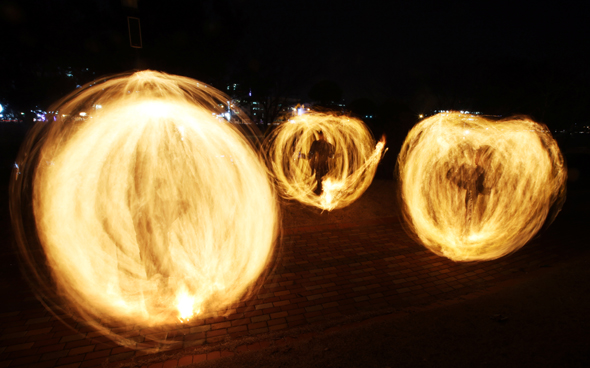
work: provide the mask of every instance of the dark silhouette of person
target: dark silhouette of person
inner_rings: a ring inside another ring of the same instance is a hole
[[[157,285],[158,296],[169,295],[168,283],[173,267],[169,246],[169,237],[172,224],[182,213],[183,207],[178,203],[180,196],[173,180],[165,175],[171,171],[163,157],[154,158],[151,154],[166,152],[165,147],[157,143],[149,149],[147,145],[153,143],[148,134],[144,133],[144,142],[140,141],[134,154],[133,163],[130,169],[130,180],[127,184],[126,204],[130,212],[141,264],[145,272],[145,279]],[[117,164],[117,156],[123,154],[120,150],[114,150],[103,167],[98,183],[100,189],[97,201],[101,204],[97,209],[105,232],[116,246],[116,257],[120,276],[119,285],[124,292],[142,294],[146,291],[130,280],[138,277],[143,280],[142,275],[135,275],[133,268],[129,266],[129,260],[134,258],[134,252],[123,244],[130,241],[119,224],[105,213],[104,208],[109,205],[107,200],[114,189],[122,185],[120,176],[113,174],[112,169]],[[150,312],[158,313],[166,307],[154,303],[155,299],[146,302],[146,306]]]
[[[490,158],[491,152],[491,147],[487,146],[483,146],[477,149],[469,147],[462,147],[470,162],[466,164],[463,164],[456,169],[450,168],[447,173],[447,178],[457,185],[460,188],[465,189],[465,197],[466,219],[467,223],[471,222],[474,210],[480,195],[488,195],[492,191],[484,186],[486,178],[486,167]]]
[[[314,193],[321,195],[323,191],[322,181],[324,176],[330,171],[330,162],[334,157],[335,149],[333,145],[325,140],[324,133],[320,130],[317,134],[319,138],[312,143],[308,156],[310,166],[312,170],[312,175],[315,175],[315,179],[317,183]]]
[[[189,160],[174,160],[175,157],[184,157],[182,147],[175,146],[173,141],[181,141],[178,132],[174,126],[165,124],[148,128],[138,143],[132,168],[133,179],[128,188],[128,198],[140,259],[144,267],[147,280],[157,285],[159,299],[164,300],[173,292],[169,287],[169,281],[175,268],[170,249],[174,230],[173,224],[177,221],[182,221],[188,210],[188,202],[187,193],[182,189],[186,184],[187,179],[183,173],[188,171]],[[155,299],[150,307],[155,311],[167,308]],[[158,141],[154,142],[161,129],[167,137]]]

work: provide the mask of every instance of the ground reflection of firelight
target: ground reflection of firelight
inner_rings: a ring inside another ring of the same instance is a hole
[[[362,195],[372,182],[378,165],[384,153],[385,137],[377,143],[362,121],[348,116],[311,112],[292,117],[286,122],[277,127],[266,139],[265,146],[270,169],[275,179],[280,192],[285,198],[297,200],[307,205],[330,211],[348,206]],[[328,158],[329,169],[323,180],[323,193],[314,193],[317,183],[312,171],[308,155],[313,142],[318,139],[318,132],[323,132],[324,139],[334,147],[333,157]]]
[[[493,122],[478,116],[456,113],[442,113],[424,120],[409,132],[398,158],[398,177],[404,217],[412,235],[432,251],[456,261],[478,261],[495,259],[517,250],[530,240],[544,224],[553,220],[565,199],[565,187],[566,171],[561,153],[547,127],[527,119],[509,119]]]
[[[57,111],[56,120],[37,125],[21,150],[12,181],[11,213],[23,256],[36,280],[46,291],[40,290],[41,296],[47,296],[47,289],[55,286],[56,294],[89,323],[101,328],[101,321],[123,322],[127,325],[148,326],[185,322],[204,313],[226,308],[250,290],[270,259],[277,231],[276,200],[263,163],[240,131],[220,116],[229,116],[226,98],[213,88],[187,78],[146,71],[95,82],[60,101],[52,110]],[[46,258],[40,261],[34,254],[35,243],[40,243]],[[36,227],[38,240],[31,236],[27,227]],[[235,121],[243,123],[239,111],[233,111]],[[51,273],[53,285],[42,278]],[[32,202],[33,218],[26,205]],[[45,274],[42,269],[45,262],[49,268]]]

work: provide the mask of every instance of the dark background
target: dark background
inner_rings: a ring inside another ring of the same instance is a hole
[[[569,167],[568,196],[564,211],[549,230],[556,231],[550,241],[559,244],[561,249],[584,249],[590,181],[590,151],[587,107],[590,101],[590,27],[584,2],[519,2],[393,1],[373,0],[349,1],[194,0],[190,1],[120,0],[0,0],[0,105],[24,116],[19,123],[0,122],[0,188],[5,197],[0,202],[0,232],[4,249],[14,242],[9,225],[7,185],[17,151],[35,115],[30,110],[48,108],[54,101],[100,76],[137,69],[150,69],[192,77],[224,90],[230,84],[240,84],[242,92],[252,90],[253,98],[275,100],[280,97],[332,107],[343,102],[346,111],[364,119],[377,136],[386,132],[390,149],[380,170],[381,176],[392,180],[394,162],[402,140],[421,114],[431,114],[435,110],[469,110],[502,117],[523,114],[548,125],[559,142]],[[338,340],[331,336],[280,357],[293,362],[293,356],[316,358],[309,350],[319,350],[336,360],[351,364],[359,357],[369,357],[369,363],[402,362],[399,354],[411,355],[412,366],[432,366],[439,360],[487,363],[491,366],[556,366],[560,358],[574,366],[581,353],[587,363],[587,314],[587,257],[574,267],[562,265],[532,286],[528,283],[499,296],[484,298],[435,315],[417,315],[391,334],[387,324],[370,330],[370,334],[355,331]],[[127,16],[140,17],[143,47],[137,50],[129,46]],[[19,265],[3,250],[1,273],[15,279]],[[510,317],[508,325],[496,325],[489,317],[500,312]],[[315,360],[321,366],[327,359]]]
[[[516,4],[497,2],[450,2],[339,1],[201,0],[168,2],[149,0],[125,1],[96,0],[4,1],[0,2],[2,29],[2,77],[0,98],[14,100],[13,104],[45,106],[72,89],[101,75],[146,68],[190,76],[223,87],[228,83],[242,83],[251,88],[263,83],[283,83],[287,94],[305,99],[313,84],[327,79],[341,86],[346,103],[365,97],[378,105],[389,99],[404,103],[415,113],[426,113],[436,109],[458,109],[480,111],[489,114],[530,114],[540,121],[561,126],[585,120],[584,109],[588,99],[588,63],[590,27],[583,6],[565,2]],[[130,48],[126,16],[138,16],[141,21],[143,49]],[[69,80],[57,71],[68,69],[74,74]]]
[[[283,98],[343,110],[363,118],[377,137],[386,132],[394,157],[407,132],[419,119],[420,114],[428,115],[437,110],[465,110],[500,116],[525,115],[548,125],[562,142],[570,141],[571,132],[584,131],[589,124],[586,111],[589,100],[590,27],[583,2],[533,2],[383,1],[379,0],[347,1],[195,0],[187,1],[123,0],[53,1],[29,0],[0,0],[0,74],[0,105],[26,113],[25,125],[2,126],[3,156],[12,158],[20,138],[31,123],[30,109],[46,109],[57,99],[100,76],[137,69],[152,69],[195,78],[225,91],[228,85],[237,83],[242,94],[252,91],[252,98],[276,102]],[[126,16],[140,17],[143,48],[130,47]]]

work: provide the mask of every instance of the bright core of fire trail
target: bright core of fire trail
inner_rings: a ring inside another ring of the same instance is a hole
[[[524,118],[515,118],[497,121],[491,121],[479,116],[456,113],[442,113],[426,119],[415,126],[409,133],[398,156],[397,171],[403,214],[411,234],[433,252],[456,261],[480,261],[496,259],[519,249],[537,233],[543,225],[551,222],[560,210],[565,198],[566,170],[561,152],[547,127]]]
[[[316,112],[311,112],[294,116],[276,128],[265,142],[268,164],[281,194],[288,199],[293,199],[307,205],[330,211],[348,206],[362,195],[372,182],[378,165],[384,153],[385,137],[376,144],[371,134],[363,122],[352,117]],[[314,142],[321,139],[327,141],[332,148],[325,158],[325,175],[315,174],[314,155],[311,149]],[[318,191],[320,180],[322,191]]]
[[[51,110],[59,112],[48,122],[37,125],[22,149],[12,182],[12,217],[24,257],[41,286],[52,286],[43,277],[42,264],[46,263],[59,297],[89,323],[99,327],[104,320],[128,325],[151,326],[184,322],[210,312],[224,309],[253,289],[271,257],[278,228],[276,199],[263,161],[236,126],[247,126],[241,112],[228,110],[228,99],[215,89],[188,78],[148,71],[98,81],[63,99]],[[39,261],[34,254],[35,240],[27,234],[29,225],[35,229],[46,260]],[[28,222],[27,204],[32,202],[34,219]],[[231,115],[231,123],[223,118]]]

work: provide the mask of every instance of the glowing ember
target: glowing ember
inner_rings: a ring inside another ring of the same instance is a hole
[[[283,196],[323,210],[331,210],[345,207],[360,197],[371,183],[384,150],[384,137],[376,146],[372,136],[362,121],[346,116],[340,116],[315,112],[293,116],[289,121],[278,126],[266,140],[265,144],[271,171]],[[325,141],[322,146],[315,141]]]
[[[18,166],[29,170],[13,177],[11,210],[22,250],[40,284],[47,286],[32,254],[34,243],[24,230],[27,226],[26,198],[32,194],[35,227],[59,295],[90,323],[103,320],[150,326],[186,320],[203,311],[217,311],[238,300],[262,273],[272,252],[277,230],[276,200],[262,161],[236,127],[219,116],[228,116],[227,98],[212,88],[187,78],[146,71],[127,76],[118,76],[78,90],[50,110],[60,112],[55,122],[37,125],[21,150]]]
[[[176,306],[179,313],[178,317],[181,322],[188,321],[195,314],[199,314],[201,310],[194,310],[195,301],[195,297],[190,296],[186,291],[181,291],[177,296],[177,302]]]
[[[526,119],[510,119],[493,122],[481,117],[457,113],[443,114],[426,119],[414,127],[407,136],[399,156],[397,172],[400,182],[400,192],[403,203],[403,213],[413,235],[433,252],[456,261],[472,261],[496,259],[519,249],[535,235],[547,220],[552,221],[564,202],[566,172],[562,156],[547,127]]]

